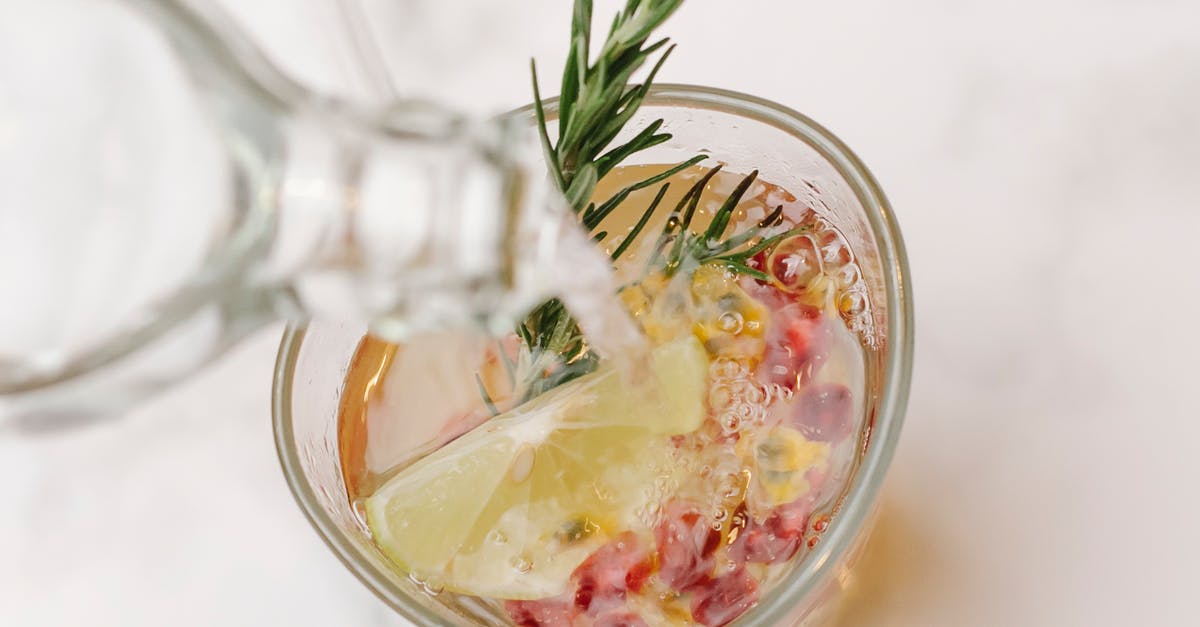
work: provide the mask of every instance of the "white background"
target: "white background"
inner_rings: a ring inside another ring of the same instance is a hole
[[[1194,625],[1200,466],[1199,335],[1200,305],[1200,4],[1182,0],[957,0],[874,1],[689,0],[665,30],[680,44],[661,80],[710,84],[758,94],[805,112],[840,135],[869,164],[890,196],[909,245],[918,321],[916,364],[907,424],[884,495],[882,515],[846,625]],[[269,426],[269,385],[278,327],[257,336],[195,379],[162,395],[117,423],[56,439],[0,441],[0,625],[400,625],[328,552],[292,503],[275,460]],[[404,48],[406,61],[394,67],[409,84],[441,76],[433,92],[462,107],[492,111],[528,101],[525,58],[537,53],[546,78],[556,74],[565,40],[568,0],[533,0],[469,12],[457,39]],[[236,3],[235,13],[283,65],[317,86],[336,91],[352,83],[322,4],[277,1]],[[410,2],[412,22],[377,25],[403,39],[429,2]]]

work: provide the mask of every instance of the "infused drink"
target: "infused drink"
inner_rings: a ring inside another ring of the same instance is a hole
[[[616,292],[605,299],[565,298],[566,303],[620,302],[619,311],[593,311],[569,318],[559,304],[542,308],[512,333],[493,337],[458,332],[424,337],[400,347],[364,337],[347,373],[339,419],[339,451],[346,491],[379,549],[402,571],[432,594],[488,625],[503,619],[519,625],[724,625],[745,612],[815,545],[831,522],[865,443],[865,365],[877,349],[871,307],[854,252],[833,224],[786,190],[753,177],[692,165],[657,185],[634,191],[607,216],[595,244],[615,259]],[[616,168],[596,186],[593,206],[672,166],[641,165]],[[630,317],[647,348],[612,355],[622,343],[592,341],[591,329],[611,333]]]

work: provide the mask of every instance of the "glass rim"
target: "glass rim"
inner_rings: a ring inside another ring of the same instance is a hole
[[[805,598],[817,591],[855,543],[873,508],[898,442],[909,395],[913,349],[913,311],[907,255],[891,206],[876,180],[859,158],[833,133],[801,113],[768,100],[729,90],[682,84],[654,84],[643,103],[647,105],[716,110],[761,122],[802,140],[819,153],[842,176],[861,205],[874,235],[886,287],[887,315],[887,345],[878,410],[869,433],[869,445],[847,490],[834,522],[814,549],[751,610],[736,621],[738,625],[774,625],[792,610],[789,600]],[[276,451],[288,486],[304,515],[336,557],[373,593],[405,618],[418,624],[439,624],[442,619],[390,583],[384,576],[359,558],[355,548],[322,507],[306,478],[296,449],[292,420],[292,387],[296,364],[307,327],[290,323],[280,342],[272,388],[272,421]],[[558,101],[548,100],[548,114]],[[530,111],[531,105],[518,111]]]

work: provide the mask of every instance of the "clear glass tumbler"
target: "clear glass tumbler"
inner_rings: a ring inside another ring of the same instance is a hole
[[[782,185],[830,219],[846,235],[860,263],[873,306],[878,348],[866,359],[866,444],[846,493],[820,543],[752,609],[735,622],[739,625],[817,625],[834,616],[848,575],[868,535],[878,493],[898,440],[908,395],[913,341],[912,305],[904,246],[889,204],[869,171],[839,139],[807,117],[774,103],[732,92],[684,85],[658,85],[628,127],[633,132],[660,117],[674,139],[634,158],[641,163],[679,162],[699,152],[709,152],[731,171],[760,170],[762,179]],[[485,610],[448,604],[428,594],[396,569],[374,544],[347,499],[338,457],[337,418],[343,381],[365,327],[317,322],[289,328],[282,341],[274,380],[274,431],[278,453],[287,481],[305,516],[346,567],[393,609],[417,625],[474,624],[466,617]]]

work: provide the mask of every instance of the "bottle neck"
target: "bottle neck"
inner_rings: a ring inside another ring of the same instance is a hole
[[[528,143],[528,125],[516,119],[475,124],[431,108],[411,105],[373,116],[323,107],[299,115],[289,127],[287,149],[275,189],[275,228],[271,249],[255,276],[257,282],[288,284],[300,313],[354,322],[371,322],[374,331],[394,341],[437,326],[480,324],[508,328],[532,303],[548,294],[537,258],[553,246],[551,224],[566,224],[566,214],[555,205],[556,192],[548,185],[538,153]]]

